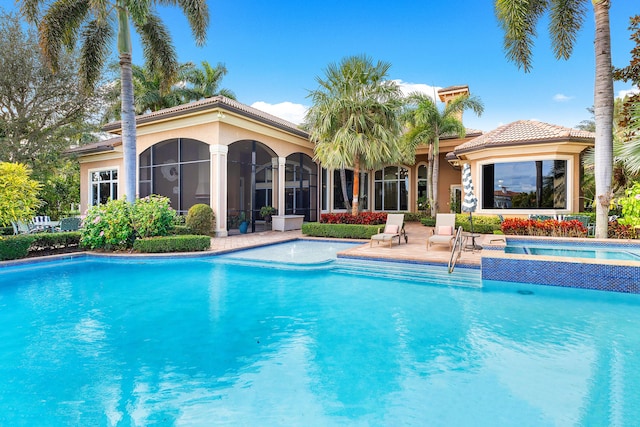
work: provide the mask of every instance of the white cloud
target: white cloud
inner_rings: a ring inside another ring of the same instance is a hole
[[[287,101],[275,104],[271,104],[261,101],[257,101],[250,106],[296,124],[301,124],[304,120],[308,107],[301,104],[292,103]]]
[[[634,94],[640,93],[640,89],[636,88],[638,87],[633,87],[630,89],[624,90],[620,90],[618,93],[618,98],[620,98],[624,99],[626,96]]]
[[[440,87],[430,86],[426,84],[404,82],[398,79],[399,80],[392,80],[399,85],[401,90],[405,96],[412,92],[418,92],[423,93],[438,101],[437,94],[438,90],[442,88]]]
[[[557,102],[566,102],[574,98],[563,94],[560,94],[560,93],[553,96],[553,100]]]

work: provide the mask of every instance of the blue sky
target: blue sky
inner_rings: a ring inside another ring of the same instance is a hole
[[[493,1],[461,0],[447,2],[398,0],[390,2],[351,0],[300,1],[280,0],[229,1],[209,0],[211,19],[206,46],[197,47],[184,17],[177,8],[162,8],[159,13],[170,28],[181,62],[206,60],[213,64],[223,62],[229,70],[221,85],[234,91],[240,102],[260,108],[297,123],[309,105],[308,92],[317,87],[315,76],[322,76],[327,65],[348,56],[362,54],[391,63],[390,78],[433,93],[433,88],[468,84],[471,92],[483,101],[486,110],[479,119],[471,112],[465,113],[464,122],[468,128],[490,131],[500,125],[523,119],[533,119],[571,127],[590,117],[587,108],[593,105],[594,67],[594,19],[590,1],[586,1],[589,11],[570,60],[555,60],[547,36],[546,22],[541,22],[534,50],[532,71],[526,74],[506,59],[502,44],[502,32],[494,15]],[[628,66],[633,45],[629,38],[629,16],[640,13],[639,0],[614,0],[611,9],[612,54],[614,66]],[[134,62],[142,65],[141,47],[137,43],[134,47]],[[631,84],[615,83],[615,94],[632,89]]]

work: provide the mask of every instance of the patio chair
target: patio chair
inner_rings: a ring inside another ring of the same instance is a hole
[[[455,237],[455,224],[456,214],[442,214],[438,213],[436,216],[436,223],[433,231],[433,235],[427,239],[427,250],[429,250],[430,246],[434,244],[448,244],[451,251]]]
[[[60,220],[59,231],[64,232],[73,231],[77,231],[80,227],[81,223],[81,219],[76,217],[66,217],[68,218],[63,218]]]
[[[398,244],[402,243],[400,238],[404,237],[405,243],[408,243],[408,237],[404,229],[404,214],[388,214],[384,229],[381,233],[382,228],[378,228],[378,234],[371,236],[370,243],[370,248],[374,241],[386,243],[388,243],[390,248],[391,248],[394,238],[398,237]]]
[[[18,231],[17,232],[16,234],[28,234],[35,233],[42,230],[40,230],[32,224],[30,222],[26,222],[21,220],[15,221],[14,232]]]

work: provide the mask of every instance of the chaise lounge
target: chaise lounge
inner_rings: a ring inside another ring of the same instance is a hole
[[[433,231],[433,235],[427,239],[427,250],[429,250],[430,246],[434,244],[448,244],[451,251],[455,234],[455,224],[456,214],[442,214],[438,213],[436,216],[436,223]]]
[[[388,214],[384,229],[381,233],[381,228],[378,229],[378,234],[371,236],[370,247],[371,247],[374,241],[386,243],[391,247],[393,243],[393,239],[397,237],[399,245],[401,242],[401,237],[404,237],[405,243],[408,243],[408,238],[404,229],[404,214]]]

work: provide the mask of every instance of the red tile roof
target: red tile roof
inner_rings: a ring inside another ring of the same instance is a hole
[[[473,139],[454,148],[455,155],[487,148],[506,146],[528,145],[542,143],[573,141],[593,144],[595,140],[595,133],[541,122],[532,120],[522,120],[501,126],[494,130]]]

